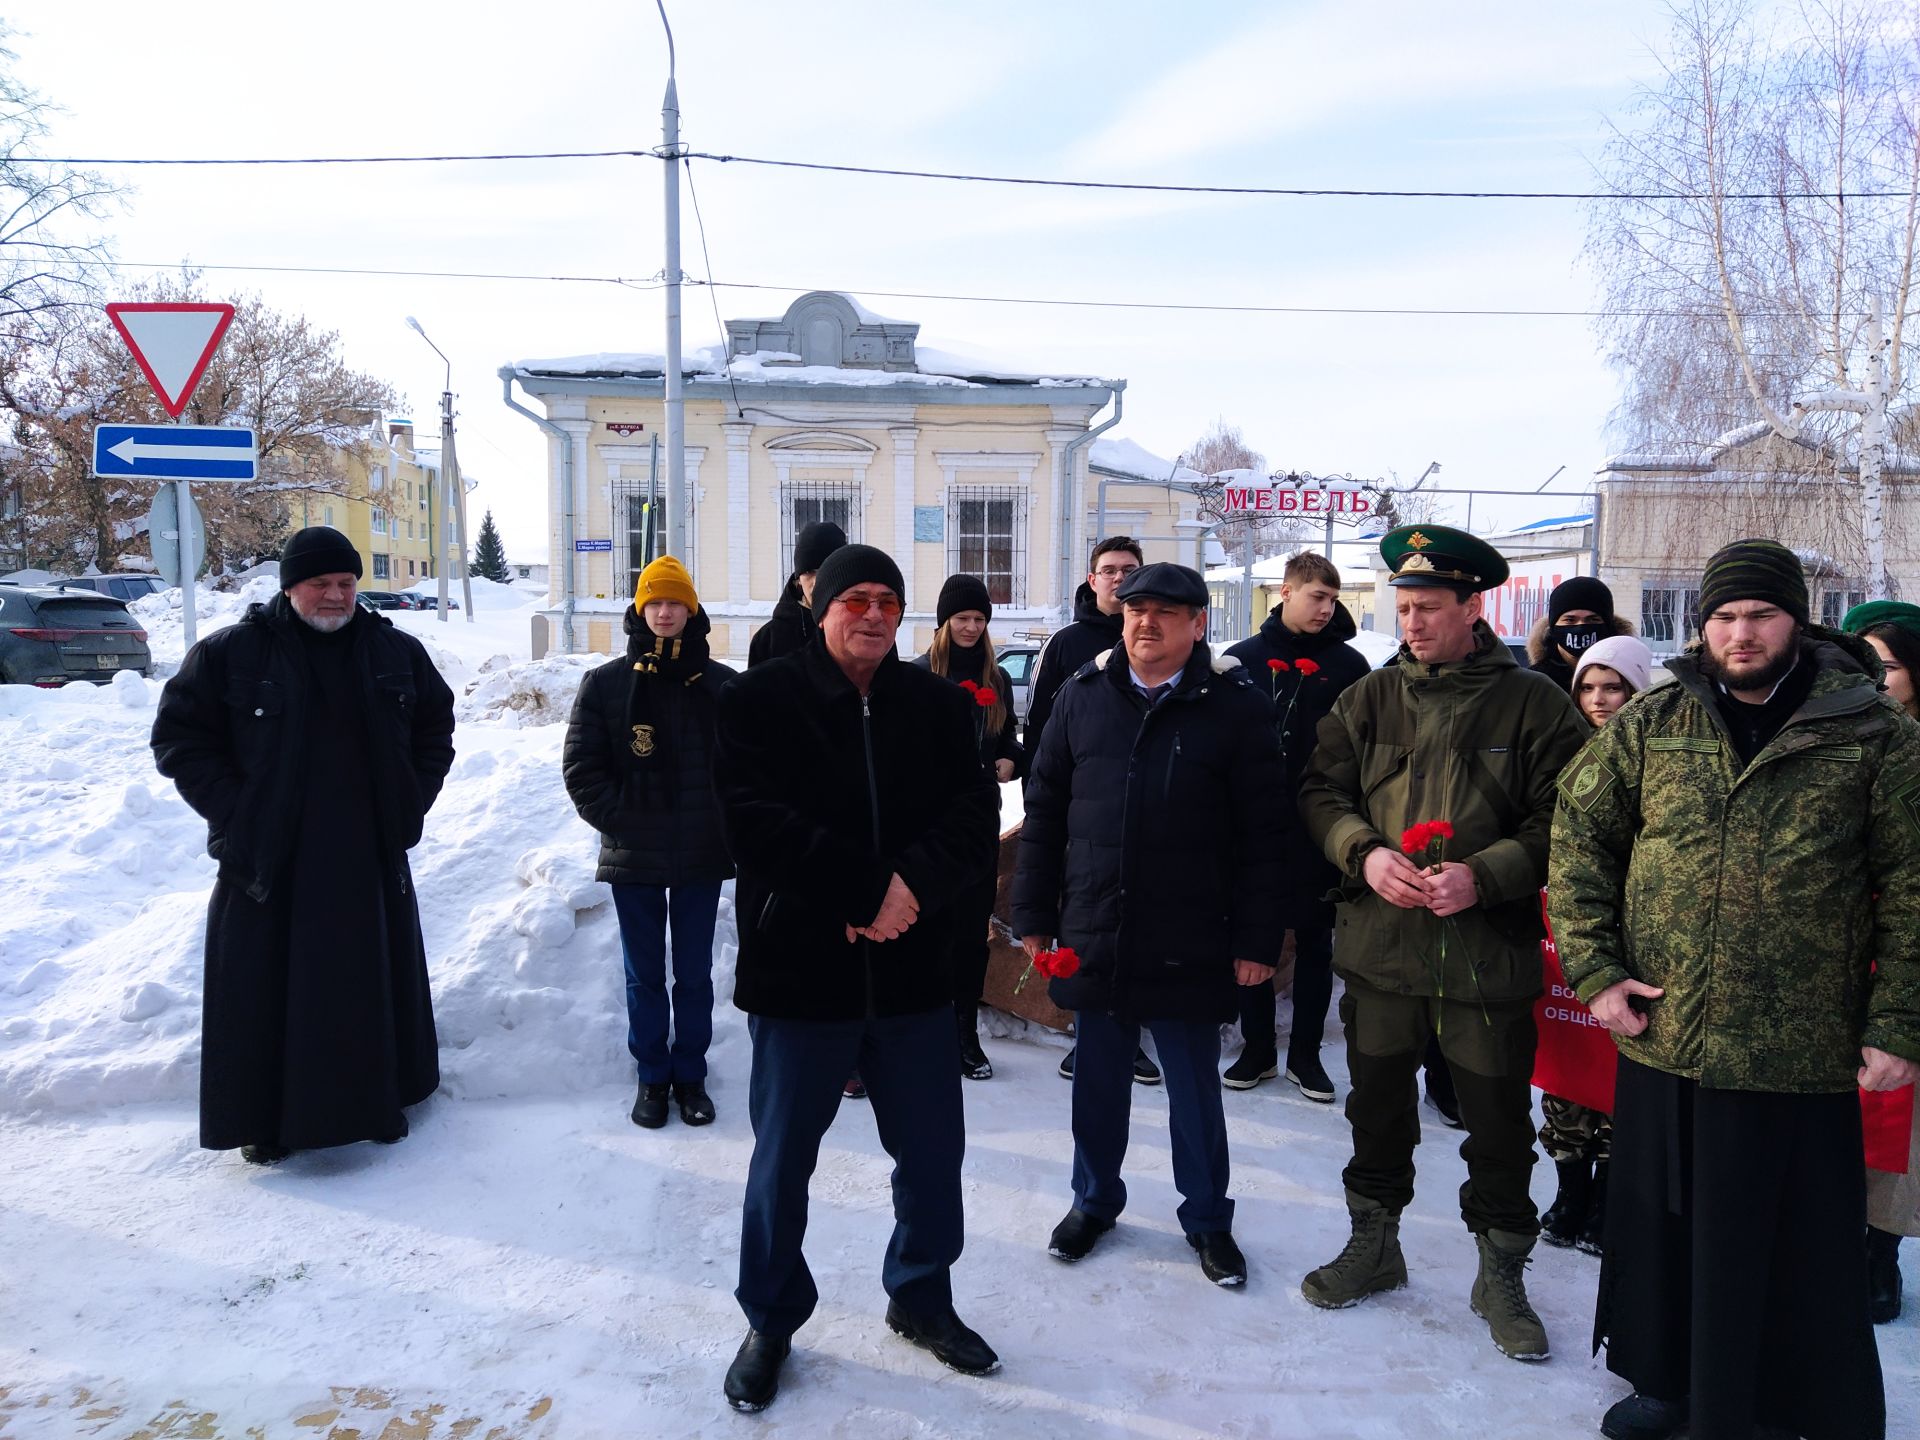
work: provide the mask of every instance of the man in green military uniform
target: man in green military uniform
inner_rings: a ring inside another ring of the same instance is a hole
[[[1861,1116],[1854,1089],[1895,1090],[1920,1075],[1920,728],[1876,688],[1881,666],[1865,642],[1810,624],[1807,584],[1798,558],[1773,540],[1743,540],[1710,558],[1701,586],[1702,643],[1667,664],[1677,683],[1646,690],[1595,735],[1562,776],[1552,838],[1550,909],[1566,979],[1619,1046],[1612,1173],[1594,1342],[1608,1344],[1608,1367],[1636,1389],[1606,1413],[1601,1432],[1618,1440],[1663,1440],[1685,1426],[1696,1440],[1781,1432],[1833,1440],[1875,1440],[1886,1433],[1883,1384],[1867,1306]]]
[[[1355,1149],[1343,1176],[1353,1233],[1341,1255],[1304,1278],[1302,1294],[1322,1308],[1341,1308],[1408,1282],[1398,1238],[1399,1214],[1412,1197],[1418,1124],[1415,1076],[1430,1039],[1436,1036],[1456,1082],[1469,1175],[1459,1201],[1481,1261],[1469,1301],[1502,1352],[1518,1360],[1546,1359],[1549,1338],[1527,1299],[1523,1273],[1540,1228],[1528,1181],[1534,1158],[1530,1079],[1536,1040],[1532,1007],[1542,988],[1539,887],[1545,882],[1555,778],[1589,731],[1565,691],[1548,678],[1522,669],[1482,617],[1482,593],[1507,579],[1508,565],[1492,547],[1461,531],[1427,525],[1396,529],[1382,540],[1403,641],[1396,663],[1353,684],[1324,721],[1301,791],[1300,810],[1311,835],[1342,874],[1333,963],[1346,984],[1341,1004],[1351,1084],[1347,1110]],[[1447,821],[1452,836],[1412,859],[1400,849],[1406,829],[1425,821]]]

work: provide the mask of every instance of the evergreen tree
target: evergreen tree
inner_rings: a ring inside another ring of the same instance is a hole
[[[475,547],[472,569],[473,573],[491,581],[506,583],[511,579],[504,552],[504,548],[489,509],[483,517]]]

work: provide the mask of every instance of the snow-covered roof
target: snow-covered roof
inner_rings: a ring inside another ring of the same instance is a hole
[[[1100,377],[1015,370],[956,352],[923,345],[916,347],[917,370],[890,370],[803,364],[799,355],[784,351],[759,351],[737,356],[723,369],[721,347],[707,346],[683,353],[682,373],[690,382],[722,384],[730,377],[734,384],[800,384],[881,387],[905,384],[981,388],[992,385],[1031,385],[1039,387],[1108,387],[1114,382]],[[661,379],[667,366],[662,354],[641,352],[599,352],[565,357],[521,359],[510,368],[529,375],[601,379]]]
[[[1133,440],[1120,438],[1102,438],[1094,441],[1089,452],[1089,467],[1107,474],[1137,477],[1159,483],[1175,480],[1185,483],[1206,480],[1201,472],[1153,453]]]
[[[917,385],[958,386],[1110,387],[1116,382],[1080,373],[1047,373],[959,348],[920,343],[917,323],[877,315],[843,292],[817,291],[799,297],[783,316],[727,320],[725,342],[682,351],[682,373],[694,383],[873,386]],[[666,358],[657,352],[599,352],[561,357],[522,359],[508,368],[525,376],[651,380],[665,376]]]
[[[1590,523],[1593,518],[1591,512],[1573,515],[1543,519],[1512,528],[1506,533],[1515,535],[1568,526],[1580,525]]]

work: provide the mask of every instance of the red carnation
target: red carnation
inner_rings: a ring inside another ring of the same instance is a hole
[[[1440,852],[1445,841],[1453,838],[1454,830],[1450,823],[1443,819],[1418,822],[1404,831],[1400,842],[1402,850],[1410,856],[1419,856],[1431,850],[1427,858],[1435,864],[1441,860]]]
[[[1061,947],[1054,951],[1048,952],[1051,962],[1046,971],[1052,978],[1067,978],[1076,973],[1080,966],[1080,961],[1075,951],[1068,947]]]
[[[996,704],[998,700],[997,692],[992,687],[979,687],[974,690],[976,702],[982,708],[990,707]]]
[[[1296,667],[1301,675],[1310,677],[1318,673],[1321,668],[1319,664],[1310,658],[1301,658],[1296,663]]]
[[[1289,670],[1291,668],[1286,661],[1276,658],[1272,658],[1267,662],[1269,670],[1273,672],[1281,672]]]
[[[968,690],[970,692],[977,692],[980,688],[978,682],[969,679],[965,679],[958,682],[961,688]]]

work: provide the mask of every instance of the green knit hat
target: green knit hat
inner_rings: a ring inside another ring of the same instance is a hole
[[[1906,602],[1887,600],[1875,600],[1852,607],[1843,618],[1841,628],[1851,635],[1864,635],[1868,630],[1886,625],[1890,625],[1920,637],[1920,606]]]
[[[1699,600],[1699,613],[1703,619],[1725,604],[1743,600],[1756,600],[1774,604],[1804,625],[1810,618],[1809,594],[1804,570],[1798,556],[1775,540],[1751,538],[1733,542],[1715,553],[1706,563]]]

